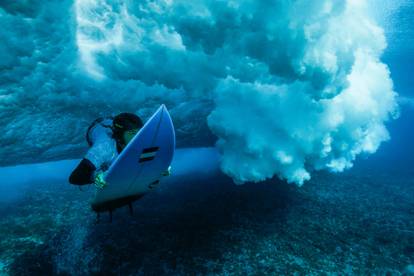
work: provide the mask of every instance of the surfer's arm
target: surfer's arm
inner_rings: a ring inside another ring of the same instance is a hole
[[[94,173],[96,169],[96,168],[92,162],[85,158],[82,160],[71,174],[69,178],[69,182],[72,184],[77,185],[81,185],[90,184],[94,182]]]

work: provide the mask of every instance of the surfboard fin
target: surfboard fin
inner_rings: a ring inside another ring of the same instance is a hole
[[[131,216],[133,216],[133,206],[131,201],[128,205],[129,207],[129,211]]]

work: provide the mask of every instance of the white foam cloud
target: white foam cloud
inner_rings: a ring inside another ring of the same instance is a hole
[[[216,92],[216,108],[209,117],[209,125],[220,138],[217,145],[223,153],[222,169],[239,182],[252,181],[262,181],[275,175],[301,185],[310,178],[310,172],[315,169],[327,169],[334,172],[340,172],[350,167],[358,154],[365,153],[374,153],[382,142],[390,139],[384,124],[392,115],[397,116],[396,97],[387,67],[378,60],[385,46],[385,39],[382,31],[365,13],[365,6],[358,2],[350,1],[344,6],[343,10],[334,16],[323,20],[326,24],[319,24],[318,19],[310,25],[305,24],[299,27],[304,29],[303,55],[297,64],[297,76],[293,82],[280,82],[265,84],[258,80],[254,83],[247,83],[231,78],[222,81]],[[319,16],[323,17],[331,11],[329,7],[322,10]],[[321,80],[321,75],[306,73],[316,71],[323,72]],[[313,17],[319,18],[313,13]]]
[[[84,131],[89,121],[98,116],[123,111],[137,111],[146,118],[161,102],[165,102],[173,114],[180,144],[192,143],[198,138],[201,144],[212,143],[206,121],[207,115],[209,128],[218,138],[217,145],[222,155],[222,169],[237,182],[260,181],[277,175],[299,185],[310,178],[313,170],[323,169],[338,172],[351,167],[358,154],[373,153],[389,136],[384,124],[396,111],[395,95],[387,67],[379,60],[386,44],[383,32],[370,13],[370,2],[337,0],[309,1],[207,1],[110,1],[34,1],[31,6],[23,3],[1,4],[0,52],[5,56],[0,59],[0,92],[1,164],[48,160],[71,157],[80,154],[84,148]]]

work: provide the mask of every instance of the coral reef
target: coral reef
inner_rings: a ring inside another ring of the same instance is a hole
[[[65,184],[35,184],[24,196],[12,205],[0,207],[2,218],[0,222],[0,272],[15,275],[41,274],[76,275],[111,273],[122,275],[185,275],[189,274],[264,275],[284,274],[296,272],[302,275],[316,275],[322,273],[357,274],[397,274],[408,273],[414,262],[414,181],[412,172],[396,173],[375,169],[355,169],[342,175],[318,174],[308,183],[301,188],[274,179],[261,184],[234,185],[229,178],[223,176],[213,183],[182,183],[170,187],[164,186],[134,204],[135,214],[130,216],[127,209],[115,210],[112,224],[104,214],[98,224],[87,202],[93,194],[92,187],[84,192]]]

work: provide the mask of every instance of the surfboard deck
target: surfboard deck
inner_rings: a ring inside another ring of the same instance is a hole
[[[98,212],[110,210],[126,205],[139,198],[146,193],[157,187],[162,178],[162,173],[166,171],[172,162],[175,148],[175,134],[173,124],[170,116],[165,106],[161,105],[158,109],[139,131],[111,165],[108,170],[105,179],[107,184],[103,189],[97,188],[94,199],[91,201],[92,209]]]

